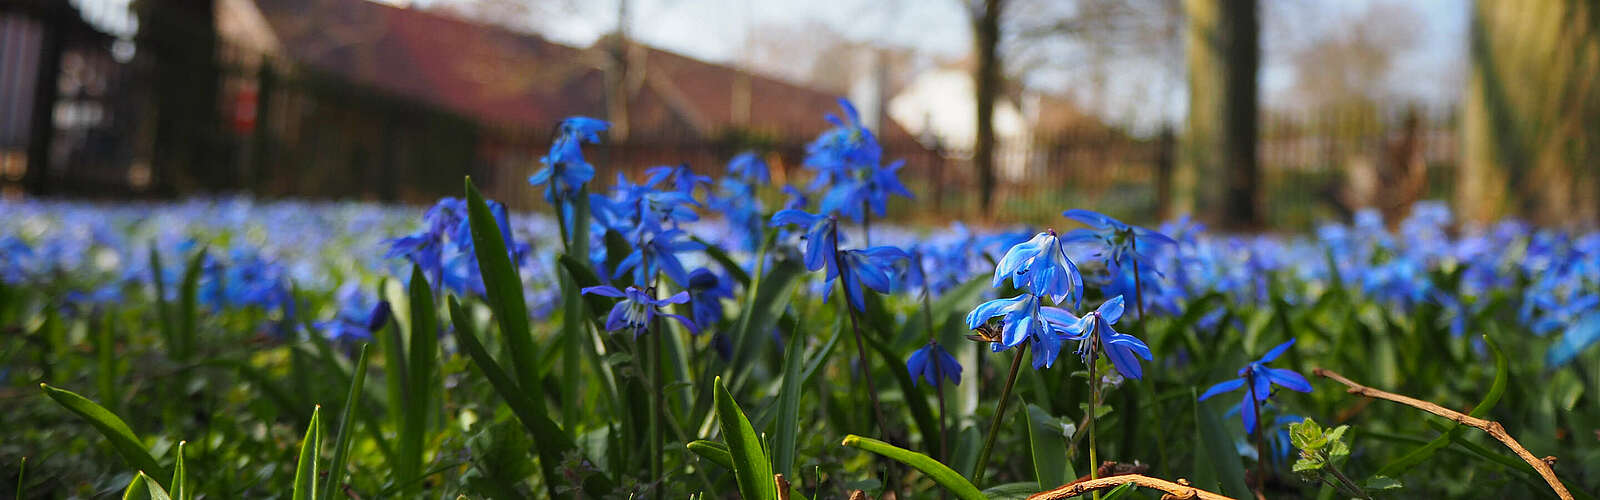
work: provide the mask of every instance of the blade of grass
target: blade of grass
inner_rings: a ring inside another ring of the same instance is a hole
[[[976,486],[955,471],[924,454],[903,449],[882,441],[850,434],[845,437],[842,445],[874,453],[910,466],[920,471],[939,485],[963,500],[983,500],[987,498]]]
[[[775,437],[773,447],[773,471],[791,477],[794,472],[795,450],[798,437],[798,417],[803,378],[804,336],[797,327],[790,335],[783,367],[783,377],[778,395]]]
[[[447,302],[459,345],[468,355],[524,426],[533,436],[549,498],[563,497],[558,490],[562,476],[557,468],[567,454],[577,452],[573,439],[548,417],[541,397],[534,397],[522,391],[486,350],[468,324],[458,301],[452,295]],[[600,472],[586,477],[583,486],[583,492],[590,497],[601,497],[612,489],[611,481]]]
[[[171,500],[171,498],[159,483],[142,471],[135,474],[135,476],[123,494],[123,500]]]
[[[697,455],[730,471],[734,471],[733,459],[727,445],[719,442],[704,440],[695,440],[687,443],[686,448]]]
[[[174,359],[181,362],[189,361],[195,351],[196,333],[198,318],[197,310],[198,290],[198,282],[207,251],[203,248],[190,259],[183,275],[180,288],[178,319],[177,342],[178,349],[174,353]]]
[[[123,420],[103,407],[73,392],[41,383],[40,387],[47,396],[87,421],[110,442],[115,452],[135,470],[164,475],[165,471]]]
[[[742,498],[749,500],[775,500],[777,496],[772,467],[762,447],[761,441],[750,422],[724,386],[720,376],[714,380],[715,400],[720,429],[728,446],[736,479]]]
[[[314,409],[300,449],[293,483],[292,500],[313,500],[319,472],[317,466],[318,453],[321,444],[320,417],[320,404]]]
[[[356,430],[355,416],[359,410],[368,363],[368,344],[363,344],[360,348],[357,363],[352,376],[352,380],[348,394],[341,412],[340,422],[334,448],[334,454],[328,470],[328,476],[318,496],[319,500],[331,499],[335,489],[343,480],[350,445]]]
[[[485,297],[499,326],[511,359],[513,373],[519,386],[530,388],[541,386],[536,360],[537,352],[528,323],[528,314],[521,280],[511,262],[498,224],[482,195],[468,176],[465,181],[469,220],[474,248],[486,292]]]
[[[409,482],[421,472],[425,459],[424,444],[426,440],[428,416],[432,413],[432,397],[436,380],[433,373],[437,356],[438,328],[437,309],[433,301],[432,290],[420,267],[413,265],[409,288],[410,296],[411,329],[409,342],[406,380],[404,392],[404,414],[399,436],[396,475],[398,481]],[[407,490],[408,496],[414,496],[419,492],[415,490]]]
[[[185,461],[185,453],[186,441],[180,441],[177,448],[173,477],[170,484],[172,489],[171,496],[176,500],[190,500],[194,497],[195,493],[188,485],[187,472]]]

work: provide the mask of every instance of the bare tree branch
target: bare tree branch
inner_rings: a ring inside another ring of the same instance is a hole
[[[1313,374],[1340,382],[1348,387],[1347,392],[1368,397],[1387,400],[1410,406],[1486,432],[1509,448],[1531,466],[1549,485],[1560,499],[1569,500],[1574,498],[1549,465],[1555,461],[1555,457],[1537,458],[1517,441],[1508,434],[1500,423],[1470,416],[1433,403],[1372,388],[1353,381],[1335,372],[1321,368],[1315,368]]]

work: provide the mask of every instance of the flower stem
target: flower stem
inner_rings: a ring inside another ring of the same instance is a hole
[[[652,456],[651,471],[652,482],[657,483],[659,487],[653,487],[652,497],[659,500],[663,497],[665,487],[664,472],[664,455],[663,451],[665,403],[664,392],[664,377],[662,367],[662,354],[663,336],[659,315],[651,321],[650,329],[647,333],[651,338],[650,368],[652,407],[650,415],[651,452]],[[657,294],[657,288],[653,285],[649,294],[654,298]],[[652,281],[654,285],[659,285],[659,275]]]
[[[1343,488],[1347,490],[1346,493],[1367,500],[1373,499],[1366,491],[1345,475],[1334,466],[1331,461],[1325,458],[1328,465],[1327,470],[1342,484]]]
[[[1255,388],[1254,377],[1257,375],[1253,372],[1247,372],[1246,382],[1249,387],[1249,397],[1252,403],[1252,411],[1255,417],[1254,440],[1258,458],[1256,480],[1256,490],[1258,497],[1264,494],[1264,482],[1267,468],[1268,452],[1263,445],[1263,431],[1264,427],[1261,417],[1261,405],[1255,394]]]
[[[871,222],[870,207],[867,202],[863,199],[862,204],[863,213],[862,226],[865,246],[871,247],[871,243],[870,222]]]
[[[1096,424],[1096,416],[1098,401],[1100,397],[1099,384],[1097,378],[1097,366],[1098,356],[1091,346],[1089,362],[1087,362],[1089,375],[1088,380],[1090,388],[1090,395],[1087,418],[1088,422],[1087,430],[1089,443],[1089,475],[1091,480],[1098,479],[1099,463],[1097,449]],[[1099,500],[1100,496],[1099,491],[1097,490],[1092,493],[1093,500]],[[1097,329],[1099,325],[1095,325]]]
[[[997,436],[998,430],[1003,420],[1005,411],[1023,359],[1029,345],[1025,341],[1016,351],[998,403],[995,416],[980,452],[972,476],[973,484],[981,484],[984,471]]]

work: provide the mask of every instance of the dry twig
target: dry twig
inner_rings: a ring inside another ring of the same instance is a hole
[[[1138,474],[1127,474],[1088,480],[1076,481],[1057,488],[1030,496],[1028,500],[1059,500],[1078,496],[1091,491],[1108,489],[1130,483],[1136,486],[1164,491],[1163,500],[1177,499],[1224,500],[1235,500],[1230,497],[1192,487],[1183,479],[1179,479],[1177,483]]]
[[[1335,372],[1320,368],[1315,368],[1313,374],[1340,382],[1348,387],[1347,392],[1373,398],[1388,400],[1409,406],[1446,418],[1455,422],[1482,430],[1501,442],[1531,466],[1548,484],[1561,500],[1570,500],[1574,498],[1550,467],[1550,463],[1555,461],[1554,457],[1539,458],[1535,456],[1508,434],[1500,423],[1475,417],[1429,402],[1372,388],[1353,381]]]

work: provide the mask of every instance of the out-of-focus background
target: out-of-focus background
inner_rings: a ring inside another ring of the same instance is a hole
[[[1284,1],[1220,0],[847,0],[820,2],[764,0],[5,0],[0,1],[0,193],[7,197],[156,198],[242,193],[256,196],[422,203],[459,192],[461,175],[470,174],[492,196],[520,209],[536,209],[538,191],[525,184],[561,118],[582,113],[614,122],[603,146],[591,150],[602,182],[655,165],[686,162],[702,172],[720,171],[729,157],[748,148],[763,152],[779,181],[808,176],[799,160],[840,96],[851,98],[893,157],[907,161],[902,177],[919,198],[890,212],[908,220],[1053,221],[1063,207],[1089,207],[1137,221],[1189,214],[1225,228],[1291,230],[1376,207],[1395,221],[1418,199],[1446,199],[1466,221],[1513,215],[1546,224],[1594,225],[1600,212],[1600,6],[1590,0]]]

